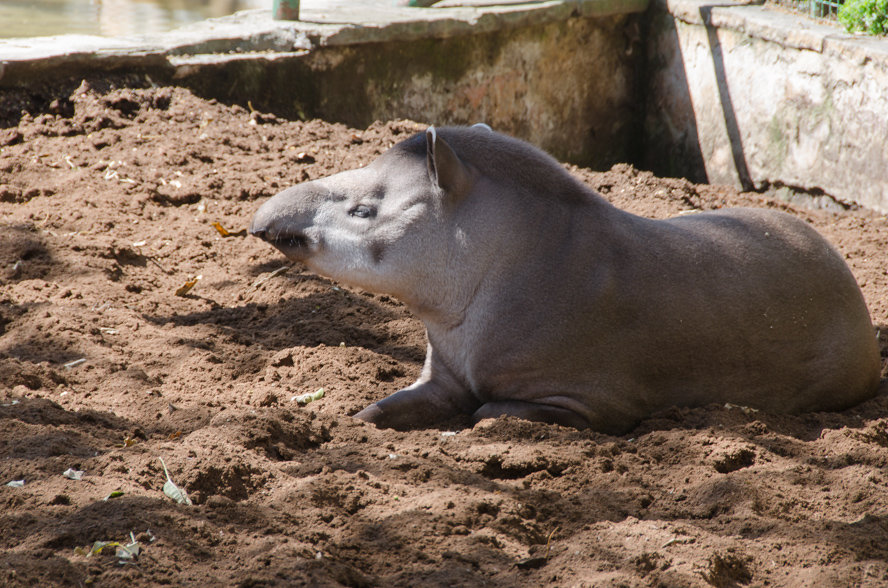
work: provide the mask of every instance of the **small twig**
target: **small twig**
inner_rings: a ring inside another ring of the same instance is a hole
[[[147,259],[153,263],[165,273],[169,275],[170,273],[167,269],[162,266],[153,256],[147,256]]]
[[[252,286],[253,289],[256,289],[266,281],[283,273],[287,271],[292,266],[283,266],[258,279]]]
[[[560,527],[556,527],[549,535],[547,539],[546,550],[545,555],[545,559],[548,560],[550,551],[551,542],[554,535],[554,534],[560,530]]]

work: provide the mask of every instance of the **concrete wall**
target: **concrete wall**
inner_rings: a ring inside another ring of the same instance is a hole
[[[633,53],[625,28],[635,26],[628,15],[611,15],[592,18],[576,18],[507,30],[453,36],[319,47],[307,53],[267,62],[245,60],[191,69],[180,67],[175,80],[205,95],[232,100],[251,95],[252,106],[292,116],[316,117],[364,128],[375,120],[406,118],[434,124],[490,124],[494,129],[527,139],[561,159],[599,168],[636,158],[640,148],[641,120],[635,75],[643,55],[638,46]]]
[[[656,0],[649,11],[647,107],[643,164],[661,174],[688,176],[695,180],[759,189],[782,185],[816,195],[823,193],[845,201],[888,212],[888,42],[845,35],[840,29],[758,6],[719,7],[697,0]]]

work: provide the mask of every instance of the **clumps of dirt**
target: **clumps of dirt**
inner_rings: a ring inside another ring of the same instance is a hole
[[[156,92],[147,92],[135,93],[128,89],[117,89],[104,93],[97,92],[85,81],[66,99],[56,99],[51,102],[46,113],[34,117],[28,112],[23,113],[19,126],[25,125],[27,131],[22,135],[21,140],[33,139],[34,135],[51,136],[65,136],[88,135],[92,146],[98,150],[108,146],[116,136],[112,134],[96,134],[103,129],[121,129],[139,120],[152,110],[165,110],[169,107],[172,97],[172,88],[164,88]]]
[[[856,433],[857,437],[861,440],[867,443],[874,443],[883,447],[888,447],[888,419],[878,419],[860,431]]]
[[[740,447],[723,453],[716,457],[713,463],[715,470],[720,473],[725,474],[754,465],[756,455],[754,450],[748,447]]]
[[[0,97],[0,463],[0,583],[7,585],[390,585],[843,585],[888,583],[888,425],[888,390],[849,412],[792,416],[767,414],[729,405],[665,410],[621,438],[506,418],[471,425],[463,419],[411,433],[375,429],[348,416],[412,382],[421,369],[426,346],[423,329],[396,300],[340,286],[295,266],[243,231],[261,200],[292,184],[363,165],[425,125],[407,121],[379,122],[362,131],[320,121],[290,121],[243,106],[202,99],[183,89],[91,81],[56,92],[6,93]],[[839,214],[800,209],[754,194],[666,179],[621,164],[606,172],[567,168],[620,207],[654,218],[726,206],[776,206],[809,221],[842,251],[864,292],[879,333],[883,357],[888,355],[888,220],[862,209]],[[95,541],[133,541],[141,547],[136,560],[123,560],[110,548],[86,557]],[[172,481],[190,495],[192,506],[178,504],[164,494],[163,458]],[[324,397],[303,406],[294,399],[322,388]],[[175,292],[192,280],[195,286],[183,296]]]
[[[315,413],[309,412],[289,412],[282,410],[252,410],[247,413],[227,410],[221,412],[211,419],[208,427],[222,428],[226,430],[226,435],[239,440],[239,444],[248,449],[253,450],[269,459],[277,461],[289,461],[294,459],[298,454],[317,447],[330,439],[330,432],[326,425],[317,421]]]
[[[718,588],[729,588],[741,585],[746,585],[753,581],[753,575],[750,569],[752,558],[748,557],[743,557],[733,553],[717,553],[710,556],[707,569],[702,575],[709,584]]]

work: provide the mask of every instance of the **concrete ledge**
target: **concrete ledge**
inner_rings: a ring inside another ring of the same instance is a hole
[[[26,82],[37,73],[45,74],[70,65],[80,69],[87,66],[103,69],[132,65],[145,58],[150,66],[157,66],[159,58],[187,55],[231,55],[231,59],[241,59],[236,54],[269,52],[269,58],[276,58],[271,54],[368,43],[396,42],[487,33],[562,21],[574,17],[586,18],[644,12],[649,0],[556,0],[488,6],[463,6],[436,8],[393,7],[391,0],[376,0],[357,3],[338,0],[308,0],[302,2],[301,21],[273,21],[270,10],[243,11],[229,17],[211,19],[159,35],[112,38],[77,35],[0,40],[0,87]]]
[[[838,25],[822,23],[755,3],[749,4],[738,2],[713,2],[709,0],[655,0],[655,5],[685,23],[731,29],[759,39],[775,42],[787,47],[824,53],[836,47],[836,53],[845,55],[856,54],[888,64],[888,42],[884,39],[846,33]]]

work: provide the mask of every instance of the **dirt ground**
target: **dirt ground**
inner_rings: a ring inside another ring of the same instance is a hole
[[[0,99],[0,585],[507,586],[886,585],[888,577],[888,391],[847,412],[785,417],[726,406],[665,411],[622,438],[508,419],[409,432],[378,430],[348,415],[414,381],[424,356],[424,329],[396,300],[338,286],[289,263],[268,245],[240,233],[261,201],[288,185],[361,165],[422,126],[408,121],[378,123],[362,131],[320,121],[294,122],[196,97],[182,88],[112,89],[84,86],[51,99],[11,92]],[[842,250],[862,287],[888,356],[888,220],[867,210],[830,212],[796,209],[762,196],[659,178],[623,165],[604,173],[570,170],[622,208],[659,218],[698,208],[744,205],[784,208],[810,222]],[[178,504],[164,494],[163,458],[173,482],[188,493],[194,505]],[[90,555],[94,542],[139,543],[135,558],[113,544]],[[293,398],[322,388],[325,396],[303,407]],[[176,290],[200,275],[192,289],[181,297]],[[84,472],[80,481],[62,475],[70,469]],[[234,233],[224,238],[213,222]]]

